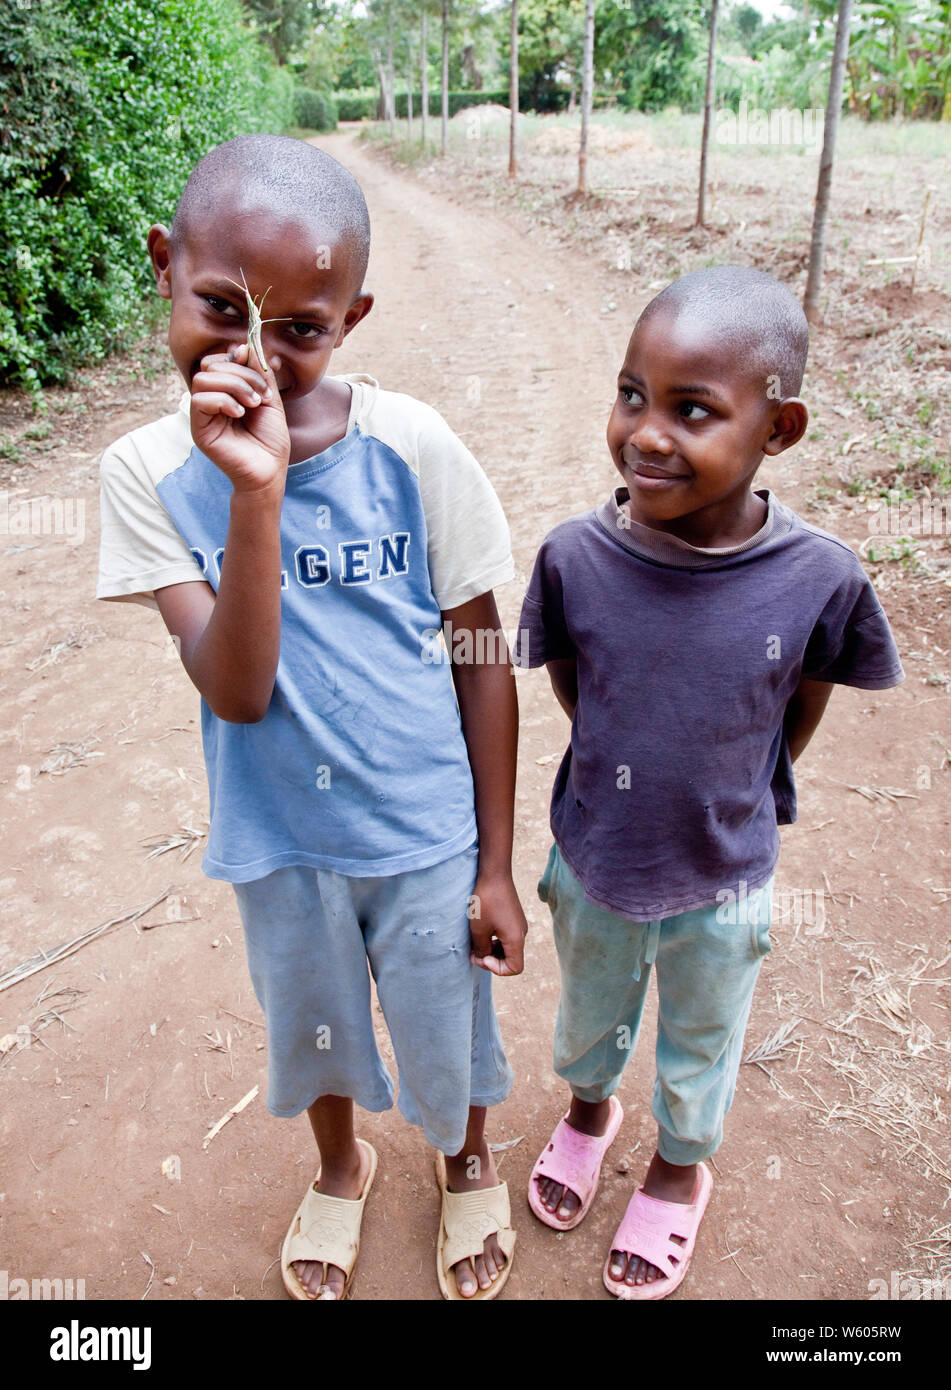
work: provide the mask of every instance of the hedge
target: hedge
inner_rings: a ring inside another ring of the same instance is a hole
[[[352,92],[340,91],[335,94],[339,121],[375,120],[379,118],[379,92]],[[490,103],[509,107],[509,88],[503,90],[477,91],[450,91],[448,106],[450,118],[460,110],[477,105]],[[567,107],[570,95],[568,89],[553,87],[535,95],[527,88],[520,92],[520,110],[557,111]],[[429,114],[438,117],[442,109],[441,93],[438,89],[429,91]],[[397,118],[405,119],[407,115],[407,93],[403,91],[396,94],[395,106]],[[414,119],[420,115],[422,104],[421,93],[415,92],[413,98]]]
[[[294,92],[294,121],[298,127],[310,129],[320,132],[328,132],[336,128],[338,117],[337,105],[331,94],[327,92],[314,90],[298,86]]]
[[[43,381],[64,380],[80,363],[102,357],[124,339],[152,280],[144,245],[151,222],[169,221],[188,172],[208,148],[241,132],[286,129],[290,122],[292,84],[243,25],[240,0],[32,0],[28,6],[7,3],[0,38],[0,382],[37,390]]]

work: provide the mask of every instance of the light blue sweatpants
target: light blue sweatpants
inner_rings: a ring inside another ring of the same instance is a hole
[[[470,964],[471,938],[467,912],[477,870],[478,850],[474,845],[438,865],[387,877],[356,878],[303,866],[287,867],[235,888],[254,990],[266,1017],[268,1034],[268,1109],[279,1117],[295,1116],[323,1095],[346,1096],[373,1113],[393,1106],[394,1084],[376,1045],[371,1008],[371,970],[400,1071],[399,1109],[410,1123],[421,1126],[430,1144],[451,1155],[463,1149],[469,1106],[493,1106],[506,1098],[512,1083],[493,1006],[490,973]]]
[[[732,1103],[753,992],[763,958],[770,951],[769,926],[773,880],[728,904],[715,904],[656,921],[638,923],[591,903],[555,845],[537,892],[550,909],[563,984],[554,1038],[554,1068],[580,1100],[598,1103],[613,1094],[636,1044],[652,966],[656,963],[658,995],[656,1070],[652,1108],[659,1130],[657,1151],[669,1163],[686,1167],[712,1155],[721,1143],[724,1117]]]

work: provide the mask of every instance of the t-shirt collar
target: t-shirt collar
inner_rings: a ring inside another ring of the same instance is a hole
[[[694,569],[713,565],[759,546],[774,534],[788,529],[788,522],[784,516],[785,509],[780,506],[768,488],[756,489],[755,494],[767,504],[767,514],[762,527],[750,538],[736,546],[721,548],[703,548],[694,546],[670,533],[658,531],[634,520],[621,507],[630,498],[627,488],[619,487],[594,513],[601,527],[625,548],[637,555],[673,567]]]

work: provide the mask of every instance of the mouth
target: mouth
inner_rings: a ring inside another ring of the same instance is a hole
[[[646,490],[658,490],[671,487],[678,482],[687,481],[690,475],[678,472],[641,460],[627,462],[627,473],[636,487]]]

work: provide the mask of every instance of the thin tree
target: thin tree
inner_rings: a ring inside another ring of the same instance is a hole
[[[407,139],[412,140],[413,108],[413,90],[415,79],[413,56],[412,33],[408,32],[406,37],[407,47],[407,116],[408,120]]]
[[[831,186],[833,160],[839,124],[849,43],[853,0],[839,0],[837,23],[825,117],[823,146],[820,160],[808,272],[803,307],[809,322],[816,322],[820,318],[818,299],[822,281],[825,253],[826,226]]]
[[[590,119],[593,101],[593,65],[595,0],[586,0],[582,82],[582,110],[577,192],[583,196],[587,191],[587,150]]]
[[[703,226],[705,222],[705,212],[709,140],[715,91],[715,58],[718,11],[718,0],[711,0],[710,28],[705,92],[698,199],[696,225]]]
[[[448,143],[449,71],[449,22],[450,0],[442,0],[442,46],[441,93],[442,100],[441,113],[441,151],[443,155],[447,154]]]
[[[421,77],[421,139],[422,145],[425,151],[427,136],[427,122],[429,101],[428,80],[427,18],[427,8],[424,0],[421,6],[421,51],[420,55]]]
[[[387,70],[390,106],[388,115],[391,138],[396,136],[396,104],[395,100],[396,86],[394,55],[393,20],[393,6],[391,2],[387,9]]]
[[[508,173],[510,178],[515,178],[517,174],[517,126],[519,110],[519,70],[518,47],[518,0],[511,0],[510,57],[510,123],[509,164]]]

